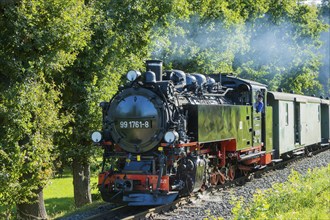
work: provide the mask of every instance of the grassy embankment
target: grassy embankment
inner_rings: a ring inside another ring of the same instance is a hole
[[[66,171],[61,178],[55,178],[51,179],[49,183],[45,188],[43,192],[44,193],[44,197],[46,209],[49,219],[55,219],[71,213],[78,212],[90,207],[94,206],[98,206],[101,202],[99,193],[96,188],[97,182],[97,174],[93,174],[91,180],[92,192],[93,204],[88,205],[83,207],[79,209],[75,208],[74,202],[73,183],[73,179],[70,173],[72,171]],[[12,219],[16,214],[16,210],[15,207],[12,211]],[[5,208],[0,206],[0,212],[4,212]],[[0,219],[2,219],[1,215]]]
[[[260,191],[255,194],[252,202],[245,206],[242,200],[239,200],[233,210],[235,220],[252,219],[261,219],[265,220],[270,219],[288,219],[292,220],[297,219],[303,220],[316,219],[325,220],[330,219],[330,163],[327,167],[315,169],[313,171],[309,171],[304,177],[294,170],[286,183],[274,184],[272,188],[264,191]]]
[[[330,219],[330,163],[327,167],[319,168],[310,171],[304,176],[293,170],[287,182],[274,184],[272,188],[263,191],[259,190],[254,196],[252,202],[245,204],[243,198],[233,198],[234,207],[232,211],[234,220],[288,220],[308,220],[312,219],[319,220],[326,220]],[[213,215],[208,214],[208,217],[203,219],[219,220],[224,218],[212,216]],[[206,210],[206,213],[211,213],[210,210]]]
[[[73,180],[70,171],[66,171],[61,178],[55,178],[51,180],[44,190],[44,196],[45,204],[48,216],[48,217],[52,219],[60,217],[69,213],[75,212],[81,210],[76,208],[74,204],[73,185]],[[93,174],[91,180],[92,194],[93,202],[92,206],[96,204],[96,205],[100,203],[99,193],[96,187],[97,181],[97,174]],[[85,209],[86,207],[80,208]]]

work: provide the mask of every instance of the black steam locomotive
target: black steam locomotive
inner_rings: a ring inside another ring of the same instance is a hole
[[[329,100],[286,93],[268,92],[265,85],[233,76],[216,74],[205,76],[201,74],[187,74],[179,70],[162,71],[162,61],[152,60],[146,62],[146,71],[143,75],[137,71],[129,71],[127,75],[128,82],[124,87],[120,87],[118,93],[108,102],[102,102],[103,120],[102,132],[93,132],[92,140],[104,147],[103,166],[99,178],[98,186],[103,199],[110,202],[123,202],[133,206],[158,205],[170,203],[178,197],[185,196],[204,187],[221,184],[234,179],[237,175],[245,175],[255,170],[262,169],[271,163],[309,151],[313,148],[328,145],[330,133],[329,116]],[[255,104],[259,96],[261,107]]]

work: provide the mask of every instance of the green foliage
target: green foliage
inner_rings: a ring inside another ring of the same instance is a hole
[[[264,191],[259,191],[255,194],[251,203],[243,205],[243,200],[233,201],[237,204],[232,211],[235,219],[327,219],[330,210],[328,205],[330,201],[330,184],[329,180],[330,176],[330,165],[326,166],[328,167],[316,169],[313,171],[309,170],[306,176],[303,176],[294,170],[289,177],[287,182],[274,184],[272,188]]]
[[[268,5],[270,6],[264,16],[255,20],[251,26],[251,36],[250,49],[246,54],[237,57],[237,61],[234,68],[242,74],[240,76],[254,79],[263,83],[270,85],[269,89],[274,90],[282,88],[286,91],[294,90],[297,94],[322,94],[321,84],[318,80],[319,68],[321,64],[321,55],[317,51],[320,45],[319,37],[322,31],[325,31],[327,26],[318,18],[318,13],[317,7],[303,4],[299,4],[293,1],[281,1],[281,3],[274,1]]]
[[[44,187],[51,174],[56,149],[53,143],[53,137],[68,121],[68,117],[59,112],[62,106],[61,95],[61,83],[55,83],[53,79],[67,67],[73,63],[78,53],[86,45],[91,33],[86,25],[90,20],[90,14],[81,1],[71,1],[57,0],[53,1],[29,0],[7,1],[0,3],[0,23],[1,27],[0,38],[0,119],[1,125],[0,144],[1,148],[0,152],[0,205],[6,208],[6,217],[10,215],[11,208],[18,203],[34,203],[36,198],[35,190]]]
[[[270,90],[275,90],[281,87],[286,91],[294,90],[296,93],[319,94],[323,93],[318,77],[321,63],[321,52],[317,50],[321,46],[320,34],[328,28],[319,18],[319,11],[316,7],[287,0],[283,1],[243,1],[239,0],[231,1],[189,1],[188,5],[190,10],[186,17],[170,19],[166,28],[155,26],[152,36],[153,41],[150,47],[153,57],[163,60],[168,68],[182,69],[188,72],[214,73],[219,72],[235,72],[246,78],[261,82],[268,85]],[[286,83],[292,81],[296,83]]]
[[[1,12],[0,23],[2,30],[0,33],[0,51],[1,61],[0,70],[1,74],[13,80],[23,79],[28,74],[35,73],[36,71],[42,71],[48,74],[62,70],[76,59],[77,53],[84,47],[91,33],[86,28],[86,23],[88,23],[90,18],[90,14],[81,1],[76,1],[58,0],[54,1],[28,0],[21,0],[15,5],[11,3],[0,5]],[[14,75],[10,72],[18,72]]]
[[[248,49],[248,42],[249,38],[244,35],[245,30],[244,21],[248,16],[241,16],[239,11],[235,5],[235,1],[207,1],[199,2],[191,1],[190,6],[191,10],[188,17],[186,16],[179,19],[171,20],[169,25],[165,28],[156,27],[153,36],[153,43],[150,47],[153,52],[152,56],[163,60],[169,68],[173,67],[177,69],[182,69],[186,71],[207,73],[218,72],[233,72],[232,68],[235,56],[235,54],[241,54]]]
[[[327,0],[322,0],[322,4],[319,8],[320,11],[319,16],[322,21],[328,25],[327,31],[322,33],[321,36],[322,45],[319,51],[320,54],[323,54],[322,64],[320,68],[320,71],[319,80],[322,84],[324,89],[324,93],[322,95],[329,97],[330,97],[330,76],[329,72],[330,68],[330,51],[329,53],[330,45],[330,2]]]
[[[28,202],[35,197],[34,190],[45,185],[52,172],[52,166],[53,134],[59,131],[65,121],[58,113],[60,107],[59,92],[53,84],[50,84],[42,80],[27,79],[24,83],[19,83],[12,85],[11,89],[3,92],[1,96],[2,100],[0,104],[0,118],[2,119],[0,139],[1,150],[0,151],[0,164],[2,164],[0,171],[0,204],[7,207],[9,211],[16,202]]]

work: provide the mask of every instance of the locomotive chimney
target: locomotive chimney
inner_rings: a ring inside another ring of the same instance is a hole
[[[146,63],[146,71],[151,71],[155,73],[156,77],[156,81],[162,81],[162,61],[160,60],[147,60]]]

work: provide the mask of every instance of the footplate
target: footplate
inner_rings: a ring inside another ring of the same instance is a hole
[[[138,193],[134,193],[126,195],[123,196],[123,202],[127,202],[128,204],[128,206],[152,206],[163,205],[168,204],[172,202],[177,198],[178,194],[178,192],[169,192],[171,193],[163,194],[156,194]]]

